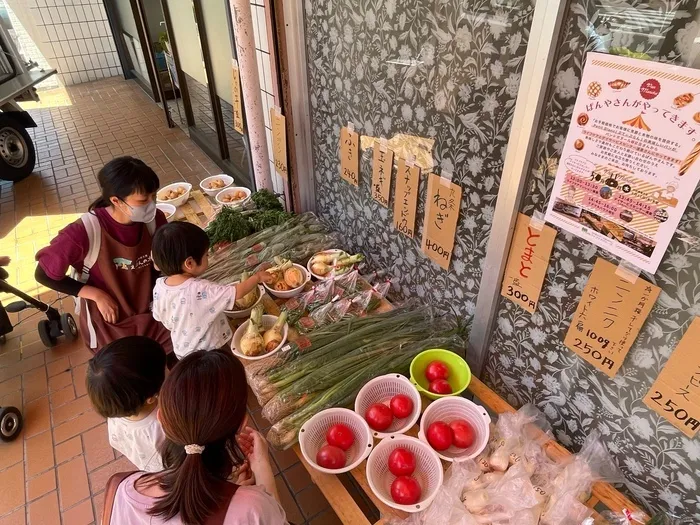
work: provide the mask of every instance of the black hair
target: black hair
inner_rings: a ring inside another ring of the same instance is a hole
[[[114,341],[104,346],[88,363],[86,379],[87,393],[96,411],[102,416],[107,418],[132,416],[140,412],[148,399],[159,393],[165,378],[166,354],[161,345],[152,339],[142,336],[129,336]]]
[[[152,241],[152,256],[155,264],[164,275],[168,276],[182,273],[182,268],[186,260],[191,256],[199,265],[210,246],[209,237],[203,229],[189,222],[176,221],[166,224],[157,230]]]
[[[98,180],[102,193],[100,197],[90,205],[89,210],[111,206],[110,198],[114,196],[123,201],[130,195],[135,193],[148,194],[156,192],[160,185],[159,178],[153,170],[141,160],[127,156],[115,158],[107,163],[98,173]]]

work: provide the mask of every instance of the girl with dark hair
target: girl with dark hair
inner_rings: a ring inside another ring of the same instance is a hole
[[[103,525],[139,524],[198,525],[281,525],[286,523],[284,511],[280,506],[265,440],[258,432],[246,426],[247,385],[243,366],[228,349],[193,352],[181,360],[166,379],[160,392],[158,414],[165,436],[161,449],[164,467],[163,472],[150,474],[142,472],[117,474],[110,479],[106,492]],[[236,484],[228,482],[236,471]]]
[[[159,179],[153,170],[140,160],[130,157],[114,158],[99,171],[98,180],[103,194],[82,217],[62,230],[49,244],[35,255],[38,262],[35,277],[38,282],[54,290],[76,297],[76,309],[80,315],[80,326],[83,339],[92,352],[121,337],[139,335],[149,337],[161,344],[167,353],[172,350],[169,332],[151,316],[150,308],[153,285],[157,276],[151,258],[151,241],[155,230],[167,222],[163,213],[156,209],[155,197],[159,186]],[[68,268],[72,268],[71,277],[65,276]]]

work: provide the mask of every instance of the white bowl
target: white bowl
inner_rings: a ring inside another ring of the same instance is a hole
[[[256,356],[248,356],[240,351],[240,342],[248,327],[250,320],[248,320],[241,324],[235,332],[231,344],[233,353],[240,358],[248,360],[259,360],[271,356],[282,348],[287,339],[288,333],[288,323],[285,323],[283,330],[283,335],[282,340],[278,346],[269,352]],[[278,318],[277,316],[269,315],[263,315],[261,324],[262,328],[261,336],[263,332],[269,329],[274,325]]]
[[[259,296],[255,303],[250,308],[237,310],[228,310],[223,312],[230,318],[235,319],[245,318],[249,317],[251,312],[254,307],[261,303],[262,300],[265,293],[265,290],[262,285],[258,285],[258,290]],[[231,284],[234,286],[241,281],[237,281]]]
[[[156,207],[160,210],[165,214],[167,220],[169,221],[174,218],[175,213],[176,215],[177,209],[175,205],[164,203],[158,203]]]
[[[215,199],[217,203],[223,205],[233,207],[237,207],[245,205],[250,200],[251,190],[247,188],[243,187],[236,186],[232,186],[225,189],[221,190],[215,195]],[[246,198],[233,202],[225,202],[220,199],[225,195],[236,191],[242,191],[246,194]]]
[[[430,447],[426,435],[428,427],[435,421],[442,421],[448,424],[457,419],[466,420],[472,427],[475,433],[474,443],[468,448],[458,448],[452,445],[445,451],[435,451],[438,456],[447,461],[463,460],[477,457],[485,448],[489,439],[489,427],[491,419],[485,408],[459,396],[451,396],[437,399],[426,408],[421,419],[418,437]]]
[[[357,414],[364,418],[365,413],[370,406],[376,403],[381,403],[388,406],[392,397],[398,394],[404,394],[413,400],[413,411],[407,418],[394,418],[389,428],[382,432],[372,430],[374,438],[381,439],[393,434],[402,434],[407,431],[417,422],[421,412],[421,395],[409,379],[399,374],[388,374],[372,379],[363,386],[356,397],[354,409]]]
[[[264,286],[267,292],[275,297],[288,299],[294,297],[298,295],[303,291],[305,286],[309,282],[310,278],[309,272],[302,266],[298,264],[294,263],[293,266],[297,268],[305,275],[305,279],[302,285],[298,287],[285,291],[279,291],[275,290],[267,284],[263,283]]]
[[[191,184],[183,182],[179,182],[170,184],[160,189],[157,193],[157,203],[169,204],[177,208],[183,204],[189,199],[192,186]],[[168,190],[179,188],[179,187],[183,187],[187,190],[183,195],[177,198],[168,200],[163,200],[162,197]]]
[[[373,445],[371,430],[364,419],[349,409],[341,408],[331,408],[320,412],[303,424],[299,432],[299,443],[303,456],[312,467],[324,473],[337,474],[347,472],[358,466],[371,452]],[[340,469],[329,469],[319,466],[316,462],[316,456],[319,449],[326,444],[326,431],[336,423],[343,423],[351,429],[355,438],[353,445],[346,452],[346,466]]]
[[[224,174],[220,174],[218,175],[211,176],[202,180],[199,185],[200,189],[210,197],[214,197],[222,190],[227,188],[233,184],[234,180],[231,176]],[[220,179],[224,182],[224,186],[217,188],[209,188],[208,185],[216,179]]]
[[[390,507],[410,513],[418,512],[427,508],[435,497],[443,483],[443,467],[440,459],[430,446],[415,438],[401,435],[392,435],[378,443],[372,451],[367,461],[366,472],[367,480],[373,493],[384,503]],[[416,468],[412,476],[421,485],[421,499],[413,505],[402,505],[395,502],[391,496],[391,485],[396,478],[388,469],[388,459],[392,451],[399,447],[408,449],[416,458]]]
[[[318,252],[313,255],[312,256],[307,263],[307,268],[309,272],[312,276],[318,280],[325,280],[331,278],[331,273],[324,275],[319,275],[313,272],[311,268],[314,259],[317,255],[330,253],[337,254],[348,253],[343,250],[339,249],[331,249]],[[347,273],[346,271],[342,274]],[[352,268],[350,266],[349,270]]]

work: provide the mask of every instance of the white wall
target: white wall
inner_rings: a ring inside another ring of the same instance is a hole
[[[123,74],[102,0],[5,0],[10,9],[15,13],[27,34],[34,42],[38,50],[50,65],[58,70],[60,80],[67,86]]]
[[[198,32],[191,1],[187,0],[167,0],[175,40],[182,70],[203,85],[208,86],[203,60]]]

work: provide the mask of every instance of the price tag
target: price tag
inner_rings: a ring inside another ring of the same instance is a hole
[[[234,128],[239,134],[244,134],[243,117],[242,103],[240,79],[240,72],[237,60],[233,59],[232,64],[232,91],[233,113],[233,120]]]
[[[397,164],[397,174],[394,197],[394,213],[393,222],[396,229],[403,234],[410,238],[414,238],[420,168],[411,161],[407,161],[403,158],[399,158]]]
[[[287,180],[288,172],[286,134],[286,118],[281,114],[277,108],[270,108],[270,120],[272,129],[273,151],[273,158],[276,172],[283,178]]]
[[[389,206],[390,189],[393,164],[394,152],[386,147],[386,144],[379,144],[375,142],[373,150],[373,162],[372,185],[371,189],[372,197],[385,207]]]
[[[556,235],[556,230],[541,223],[539,230],[531,221],[529,217],[519,213],[511,245],[501,290],[500,294],[531,313],[535,312],[543,283],[547,270],[551,253]]]
[[[347,127],[341,129],[340,137],[341,177],[354,186],[358,186],[359,182],[359,135],[355,132]]]
[[[422,250],[428,257],[444,269],[448,269],[451,259],[460,207],[462,190],[459,185],[446,181],[445,178],[434,174],[429,174],[426,212],[423,231]]]
[[[615,376],[651,310],[660,292],[660,288],[640,278],[631,283],[616,273],[617,266],[601,258],[597,258],[595,265],[586,285],[564,342],[567,347],[610,377]]]
[[[687,437],[693,438],[700,429],[700,355],[697,345],[700,340],[700,317],[695,317],[661,372],[644,399],[645,403],[653,410],[665,418],[684,433]]]

